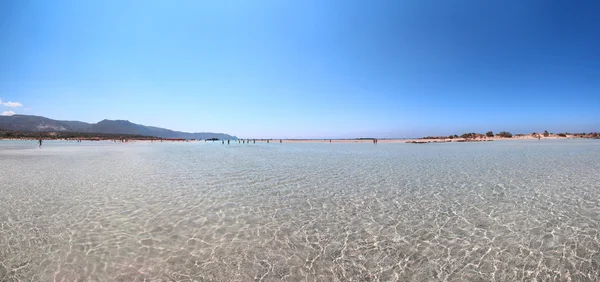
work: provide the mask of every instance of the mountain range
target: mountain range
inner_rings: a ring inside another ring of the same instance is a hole
[[[30,132],[78,132],[95,133],[118,134],[126,134],[150,136],[162,138],[208,139],[213,138],[234,140],[238,137],[222,133],[201,132],[197,133],[180,132],[162,128],[137,124],[131,122],[126,120],[103,120],[97,123],[89,123],[78,121],[63,121],[50,119],[45,117],[29,115],[14,115],[10,116],[0,116],[0,129]]]

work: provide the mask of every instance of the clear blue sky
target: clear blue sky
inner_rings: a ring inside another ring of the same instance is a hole
[[[600,1],[505,0],[499,1],[429,1],[425,0],[363,1],[338,0],[326,1],[120,1],[111,0],[69,1],[8,1],[0,1],[0,112],[42,115],[50,118],[95,122],[105,119],[121,119],[178,130],[224,132],[243,137],[404,137],[507,130],[512,132],[553,131],[600,131]]]

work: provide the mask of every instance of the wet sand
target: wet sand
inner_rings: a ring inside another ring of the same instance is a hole
[[[528,136],[521,137],[506,138],[498,137],[491,137],[470,139],[460,138],[441,138],[431,139],[417,138],[395,139],[377,139],[377,143],[400,143],[423,142],[435,143],[450,142],[468,142],[491,141],[521,140],[538,140],[536,137]],[[282,139],[282,143],[331,143],[341,143],[373,143],[373,139]],[[542,140],[570,139],[568,138],[556,137],[543,137],[539,140]],[[256,139],[256,142],[266,142],[266,139]],[[272,143],[276,141],[279,142],[279,139],[269,139]]]
[[[466,138],[430,138],[432,139],[420,138],[377,139],[377,143],[434,143],[457,142],[474,142],[495,141],[518,140],[538,140],[538,138],[530,135],[524,136],[515,136],[511,138],[496,137],[474,138],[464,139]],[[287,143],[373,143],[373,139],[250,139],[247,144],[254,144],[253,140],[257,143],[275,143]],[[208,142],[221,143],[223,140],[206,140],[208,141],[200,140],[170,139],[156,139],[152,140],[148,139],[127,139],[122,142],[121,140],[107,139],[82,138],[81,141],[108,142],[126,143],[135,142],[146,142],[150,143],[155,142],[159,143],[162,142]],[[540,140],[559,140],[576,139],[576,137],[570,135],[566,137],[548,136],[550,137],[541,137]],[[0,139],[0,140],[15,141],[36,141],[40,139],[31,139],[24,138],[20,139],[10,138]],[[76,142],[75,139],[68,140],[42,139],[46,141],[48,140]],[[231,142],[238,142],[232,139]],[[239,138],[239,140],[248,140]]]

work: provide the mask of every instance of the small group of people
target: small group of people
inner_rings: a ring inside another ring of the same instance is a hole
[[[237,139],[238,143],[248,144],[252,141],[253,145],[254,144],[256,143],[256,139]],[[270,143],[270,139],[261,139],[267,142],[265,143]],[[283,139],[281,139],[280,138],[279,143],[283,143]],[[223,144],[225,144],[225,140],[223,138],[222,143]],[[227,144],[230,144],[230,140],[227,140]],[[331,143],[331,140],[328,141]],[[205,141],[206,143],[206,140]]]
[[[251,140],[254,145],[256,143],[256,139],[237,139],[238,143],[249,144]],[[266,142],[268,143],[271,141],[268,139],[266,139]],[[225,140],[222,140],[222,144],[225,144]],[[227,144],[230,144],[230,140],[227,140]],[[282,139],[280,139],[280,143],[282,143]]]
[[[38,141],[39,148],[40,147],[43,145],[43,140],[41,137]],[[75,140],[77,143],[81,143],[82,141],[81,139],[77,139]],[[69,141],[69,139],[65,139],[68,141]]]

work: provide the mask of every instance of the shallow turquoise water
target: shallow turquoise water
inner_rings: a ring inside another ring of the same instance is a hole
[[[219,280],[311,281],[350,280],[421,281],[449,280],[460,281],[569,280],[578,281],[597,280],[600,274],[600,142],[596,140],[538,140],[473,143],[411,144],[263,144],[177,143],[45,142],[41,149],[32,141],[0,141],[0,280],[68,281]]]

